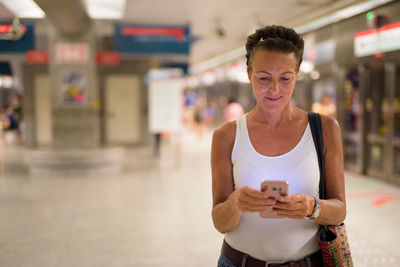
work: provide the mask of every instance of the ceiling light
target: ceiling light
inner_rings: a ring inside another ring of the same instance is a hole
[[[124,17],[126,2],[126,0],[85,0],[86,2],[88,13],[91,18],[96,19],[121,19]]]
[[[45,17],[45,13],[40,9],[34,1],[30,0],[0,0],[2,4],[10,10],[16,17],[21,18],[43,18]]]
[[[315,71],[313,71],[310,73],[310,77],[314,80],[318,80],[320,77],[320,73],[319,72],[314,70]]]
[[[309,73],[313,71],[314,69],[314,65],[311,61],[303,60],[303,61],[300,66],[300,71],[302,71],[304,73]]]

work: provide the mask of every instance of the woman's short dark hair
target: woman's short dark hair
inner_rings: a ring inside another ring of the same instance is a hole
[[[257,29],[255,33],[248,36],[246,44],[246,52],[247,66],[250,71],[252,70],[252,59],[254,52],[257,48],[262,48],[268,51],[272,51],[288,53],[294,52],[296,56],[297,62],[296,67],[296,71],[298,71],[301,63],[303,54],[304,46],[304,41],[293,29],[278,25],[272,25]]]

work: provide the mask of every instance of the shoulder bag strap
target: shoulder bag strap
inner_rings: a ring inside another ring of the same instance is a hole
[[[320,114],[311,112],[308,112],[308,117],[312,134],[315,147],[317,152],[320,175],[319,192],[319,198],[324,200],[325,196],[325,189],[324,170],[323,149],[323,143],[322,132],[321,119]]]
[[[320,114],[316,113],[309,112],[308,115],[311,130],[314,142],[318,157],[319,168],[320,172],[319,195],[320,199],[325,199],[325,191],[324,168],[323,145],[322,130],[321,119]],[[319,240],[326,242],[332,241],[336,238],[336,234],[329,230],[328,225],[320,225]]]

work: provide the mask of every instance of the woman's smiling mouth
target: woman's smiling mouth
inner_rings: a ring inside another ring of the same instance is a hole
[[[277,97],[264,97],[269,101],[270,101],[274,102],[279,100],[283,97],[281,96]]]

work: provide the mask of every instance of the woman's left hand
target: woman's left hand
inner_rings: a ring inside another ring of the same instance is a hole
[[[315,199],[312,197],[302,193],[293,194],[288,196],[282,197],[274,206],[274,210],[280,217],[285,218],[300,219],[304,219],[312,214],[315,204]]]

